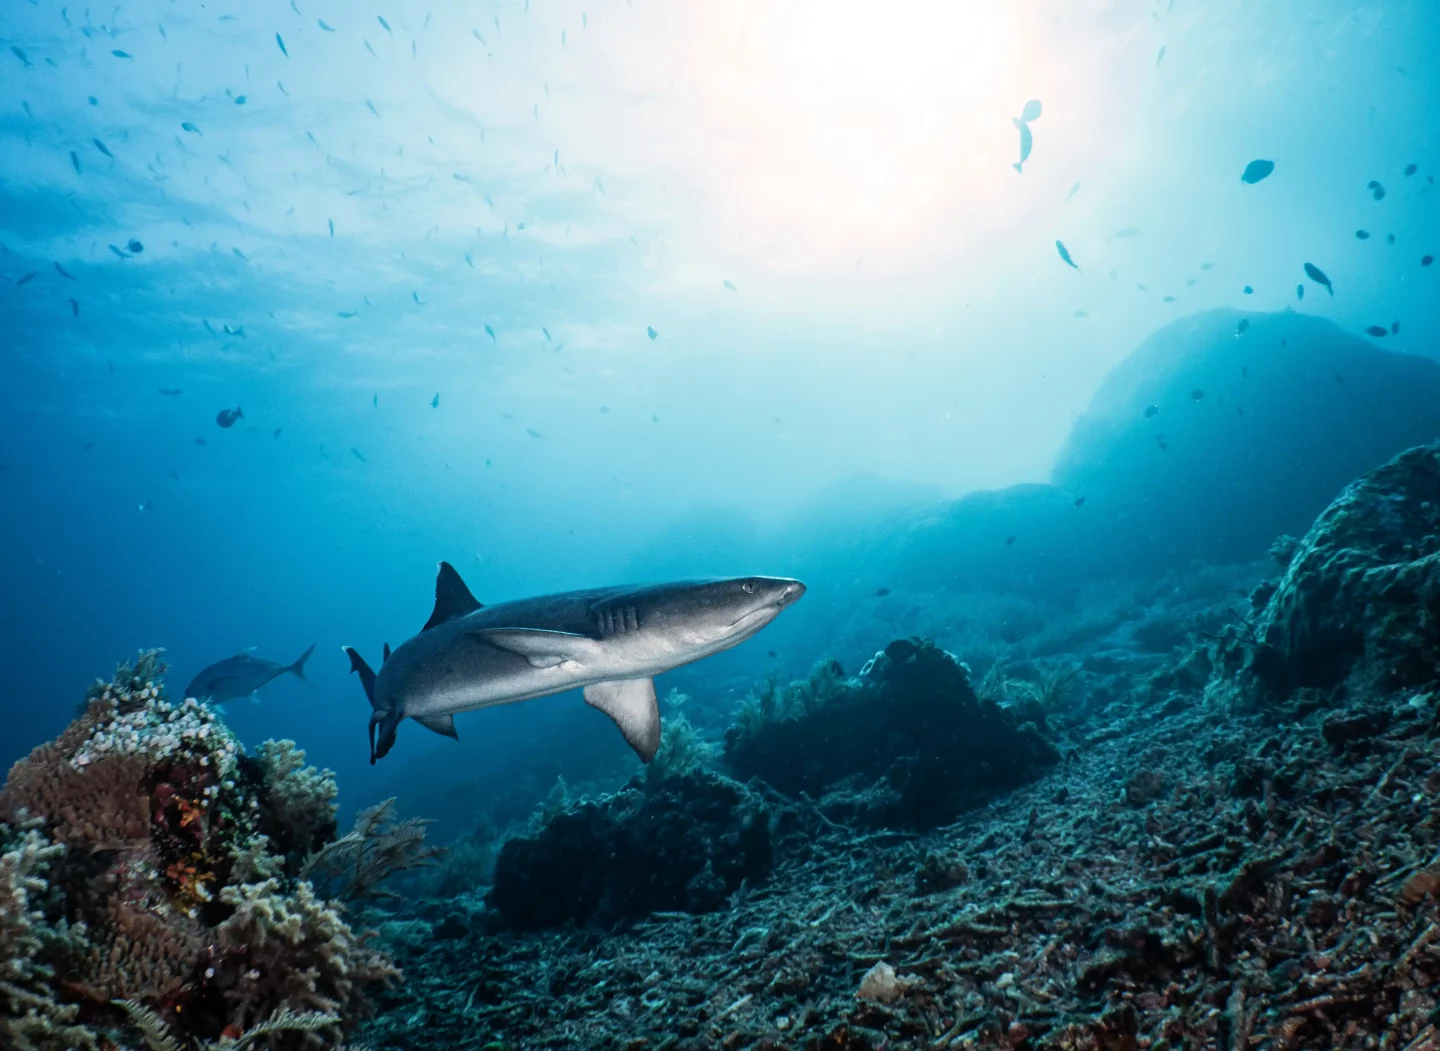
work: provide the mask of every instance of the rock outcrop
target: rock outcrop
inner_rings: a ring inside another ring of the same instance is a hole
[[[605,926],[658,911],[708,912],[721,907],[742,882],[758,883],[767,877],[772,865],[771,810],[761,797],[742,785],[704,770],[694,770],[649,784],[635,782],[618,793],[576,805],[546,818],[534,835],[508,840],[501,849],[488,901],[503,927],[516,930],[540,929],[570,922]]]
[[[758,777],[784,794],[814,797],[828,817],[864,825],[923,828],[948,822],[958,814],[1039,776],[1059,756],[1031,724],[1021,724],[1012,711],[975,695],[966,667],[946,652],[923,640],[898,640],[889,644],[855,679],[847,679],[835,661],[820,665],[808,680],[778,690],[773,685],[747,707],[725,737],[725,759],[741,778]]]
[[[1302,689],[1326,692],[1330,703],[1383,698],[1403,690],[1432,690],[1440,685],[1440,443],[1410,449],[1355,481],[1322,513],[1295,549],[1279,583],[1261,590],[1264,601],[1253,622],[1253,630],[1238,634],[1229,655],[1239,666],[1231,677],[1254,700],[1285,698]],[[1372,727],[1373,713],[1355,713],[1355,725],[1339,719],[1326,732],[1338,744],[1385,729]]]

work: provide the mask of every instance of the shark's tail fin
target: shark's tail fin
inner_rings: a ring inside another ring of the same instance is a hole
[[[350,659],[352,672],[357,673],[372,707],[372,713],[369,724],[370,761],[373,766],[377,759],[385,756],[394,744],[398,725],[404,716],[401,712],[378,706],[375,696],[375,673],[354,648],[346,646],[342,649]]]
[[[301,680],[305,680],[304,667],[306,662],[312,654],[315,648],[315,644],[312,644],[286,671],[291,673]]]

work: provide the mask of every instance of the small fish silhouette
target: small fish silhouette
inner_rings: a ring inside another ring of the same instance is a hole
[[[1268,160],[1258,159],[1250,162],[1243,171],[1241,178],[1242,182],[1252,185],[1264,180],[1272,174],[1275,169],[1275,162]]]
[[[1333,285],[1327,275],[1312,263],[1306,262],[1304,268],[1306,275],[1313,281],[1326,288],[1330,295],[1334,296]]]

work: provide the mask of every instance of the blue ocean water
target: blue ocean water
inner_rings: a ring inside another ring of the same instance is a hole
[[[244,648],[285,664],[316,642],[306,684],[284,676],[226,714],[245,742],[289,736],[338,775],[348,806],[397,793],[404,811],[442,817],[450,835],[487,810],[489,767],[531,768],[537,798],[569,767],[628,772],[631,756],[605,719],[568,695],[461,717],[459,746],[408,724],[388,761],[368,765],[365,698],[338,647],[349,643],[370,657],[416,633],[430,611],[435,562],[450,560],[483,602],[641,579],[757,572],[805,578],[806,602],[744,647],[661,679],[721,717],[762,678],[800,678],[827,655],[855,666],[896,634],[936,627],[946,600],[933,531],[967,492],[1047,481],[1074,423],[1111,370],[1165,324],[1215,308],[1318,316],[1354,333],[1399,322],[1384,348],[1435,356],[1437,208],[1440,16],[1428,3],[1054,2],[1030,4],[502,3],[349,5],[124,3],[109,9],[13,0],[0,9],[0,504],[0,630],[8,669],[0,766],[62,728],[86,684],[141,647],[164,645],[178,681]],[[995,580],[1043,590],[1046,568],[1008,569],[1000,534],[979,558]],[[1043,104],[1020,172],[1018,119],[1031,98]],[[1253,159],[1273,160],[1274,173],[1251,186],[1240,177]],[[1307,261],[1330,278],[1333,296],[1304,273]]]

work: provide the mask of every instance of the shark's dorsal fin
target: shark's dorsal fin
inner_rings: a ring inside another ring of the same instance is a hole
[[[428,630],[437,625],[478,610],[483,606],[473,596],[456,570],[447,562],[441,561],[438,567],[435,605],[431,615],[421,631]]]
[[[643,761],[649,763],[654,757],[660,744],[661,726],[653,678],[614,680],[592,684],[584,688],[584,698],[587,703],[608,715],[615,721],[627,741]]]

